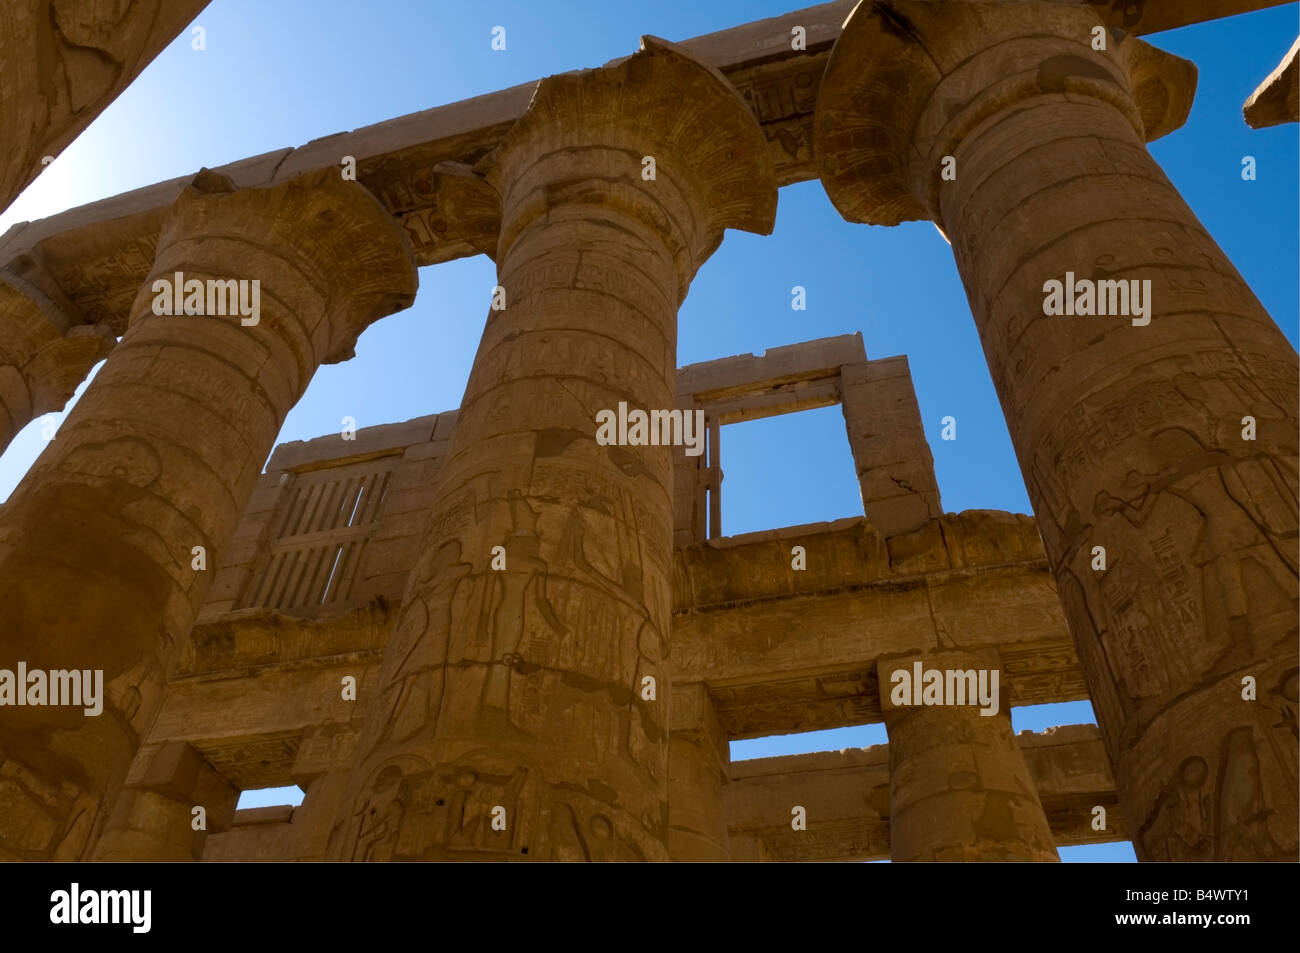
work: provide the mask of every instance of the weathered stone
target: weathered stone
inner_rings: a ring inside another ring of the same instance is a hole
[[[463,223],[442,206],[464,199],[455,182],[449,199],[440,173],[474,161],[492,150],[528,107],[536,82],[529,83],[320,139],[295,149],[280,149],[217,169],[241,186],[260,186],[324,168],[337,171],[340,155],[356,156],[358,178],[404,226],[421,266],[479,254],[484,224],[479,208]],[[682,49],[723,72],[747,103],[762,128],[778,182],[783,185],[817,178],[812,125],[819,87],[829,52],[856,0],[837,0],[685,41]],[[16,227],[0,239],[0,264],[54,237],[59,265],[56,274],[86,321],[124,327],[135,292],[148,273],[161,213],[187,184],[187,177],[148,187]],[[1279,5],[1287,0],[1147,0],[1141,4],[1069,0],[1058,0],[1058,5],[1079,7],[1098,23],[1140,35]],[[807,50],[792,49],[791,30],[795,24],[807,28]],[[938,0],[955,5],[968,0]]]
[[[1295,706],[1297,659],[1297,353],[1145,149],[1144,142],[1178,127],[1190,107],[1195,67],[1113,30],[1104,51],[1092,49],[1094,14],[1046,2],[934,4],[893,0],[860,5],[836,45],[820,93],[816,129],[824,182],[833,203],[849,220],[880,224],[931,218],[949,237],[1057,582],[1138,851],[1142,859],[1296,859],[1297,757],[1294,732],[1277,713]],[[1049,315],[1044,292],[1068,274],[1146,283],[1146,317]],[[1243,439],[1244,414],[1258,421],[1255,440]],[[1242,698],[1247,675],[1258,684],[1258,701]],[[1190,796],[1207,805],[1193,818],[1182,808]],[[944,178],[945,156],[955,161],[955,178]],[[1105,547],[1109,569],[1099,568],[1097,546]]]
[[[229,829],[239,792],[194,747],[176,740],[156,748],[142,749],[136,763],[144,765],[140,777],[129,778],[94,848],[94,861],[197,861],[202,858],[209,833]]]
[[[645,38],[641,52],[616,66],[543,80],[525,114],[481,167],[502,203],[497,280],[504,296],[489,317],[439,482],[430,531],[402,603],[331,853],[345,859],[668,859],[668,742],[672,447],[603,447],[595,440],[597,413],[622,402],[642,410],[673,408],[676,311],[697,269],[719,244],[724,227],[771,231],[777,191],[761,134],[742,101],[720,75],[659,40]]]
[[[0,339],[0,454],[26,424],[40,415],[62,409],[95,364],[112,350],[116,338],[106,326],[74,324],[67,312],[32,284],[12,272],[0,271],[0,325],[5,330]]]
[[[1246,121],[1252,128],[1262,128],[1300,120],[1300,38],[1298,38],[1280,63],[1250,96],[1243,107],[1243,114]]]
[[[668,849],[671,860],[683,862],[724,862],[731,860],[727,832],[727,819],[723,797],[730,760],[728,738],[719,722],[706,686],[698,683],[674,683],[670,720],[671,730],[668,759],[669,781]]]
[[[868,748],[758,759],[733,763],[724,796],[733,861],[867,861],[891,858],[890,745],[879,745]],[[1058,845],[1065,846],[1125,840],[1128,834],[1116,797],[1104,748],[1093,724],[1053,728],[1041,733],[1022,732],[1015,738]],[[795,830],[791,824],[794,806],[805,808],[806,830]],[[1104,829],[1093,829],[1098,805],[1106,809]]]
[[[112,102],[174,37],[207,6],[209,0],[137,0],[128,4],[111,4],[88,0],[13,0],[0,5],[0,141],[6,145],[0,168],[0,212],[7,208],[27,184]]]
[[[1058,861],[1053,836],[1024,758],[1011,730],[1009,695],[1000,679],[1001,666],[997,654],[950,651],[896,657],[877,663],[883,712],[889,738],[891,860],[901,861]],[[936,672],[944,682],[939,700],[932,700],[915,673]]]
[[[1295,856],[1296,356],[1143,148],[1186,118],[1195,69],[1133,35],[1275,4],[1269,0],[863,2],[838,1],[675,45],[648,38],[633,57],[255,158],[13,228],[0,243],[0,438],[65,402],[97,358],[105,367],[0,518],[0,649],[28,667],[104,670],[104,716],[42,706],[0,710],[0,858],[126,860],[1056,860],[1056,846],[1132,838],[1141,859],[1277,859]],[[854,221],[934,220],[951,240],[1038,518],[988,511],[944,514],[906,357],[867,358],[860,333],[674,368],[677,306],[727,227],[770,231],[777,186],[819,172],[835,205]],[[411,301],[414,266],[482,252],[497,259],[499,286],[461,409],[280,446],[259,474],[275,433],[319,364],[346,359],[367,324]],[[862,494],[861,516],[723,538],[721,433],[727,424],[840,404]],[[730,764],[730,739],[885,722],[889,746]],[[1066,278],[1149,280],[1157,306],[1120,319],[1051,315],[1044,293]],[[264,315],[158,313],[156,278],[206,281],[264,282]],[[703,443],[684,448],[596,440],[597,412],[621,406],[687,414]],[[1011,736],[1009,706],[1092,698],[1102,724]],[[983,698],[895,696],[896,672],[911,664],[986,677]],[[1257,119],[1294,109],[1294,50],[1249,107]],[[51,7],[56,50],[103,17],[73,1]],[[303,804],[235,811],[240,790],[298,784]],[[0,74],[7,78],[35,22],[6,8]],[[9,84],[0,103],[40,138],[44,105]],[[46,89],[83,95],[80,53]],[[131,52],[139,23],[83,46]],[[357,156],[359,184],[337,174],[339,151]],[[1235,442],[1247,412],[1259,431]]]
[[[70,793],[54,802],[15,792],[0,839],[0,851],[9,856],[50,859],[82,856],[115,798],[140,739],[158,709],[167,672],[182,647],[285,416],[320,363],[347,355],[356,337],[371,321],[410,304],[417,284],[409,246],[381,206],[360,185],[318,173],[268,189],[235,190],[228,181],[205,171],[176,202],[162,233],[154,276],[260,281],[262,310],[251,326],[239,315],[159,315],[153,283],[140,289],[131,325],[102,370],[0,514],[0,615],[6,622],[5,654],[34,668],[102,670],[107,697],[100,718],[67,708],[7,708],[0,722],[0,751],[8,763]],[[203,547],[204,567],[196,562],[195,547]],[[20,831],[47,830],[39,839]]]

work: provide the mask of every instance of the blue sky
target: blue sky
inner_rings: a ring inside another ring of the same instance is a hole
[[[554,4],[530,2],[451,3],[440,0],[215,0],[195,22],[204,28],[206,49],[194,50],[187,30],[0,217],[0,230],[144,185],[572,69],[596,66],[635,50],[642,32],[678,40],[797,9],[801,0],[667,0],[646,6],[575,0]],[[949,248],[932,225],[917,223],[886,229],[847,224],[835,213],[817,181],[782,189],[775,232],[766,238],[733,232],[701,270],[680,313],[678,365],[861,330],[869,358],[908,355],[946,511],[990,509],[1030,512],[1029,503]],[[1201,74],[1196,102],[1187,125],[1152,146],[1153,154],[1291,340],[1297,342],[1297,126],[1251,131],[1241,118],[1242,102],[1283,56],[1298,33],[1296,4],[1148,37],[1157,46],[1195,61]],[[458,406],[496,279],[493,264],[483,256],[422,269],[416,305],[373,326],[360,339],[352,362],[322,368],[280,432],[281,442],[337,432],[345,415],[364,428]],[[859,515],[861,506],[841,414],[831,408],[725,428],[723,528],[729,534]],[[733,744],[736,759],[885,742],[882,725]],[[0,498],[6,497],[45,445],[38,419],[0,456]],[[1087,702],[1013,711],[1015,730],[1093,721]],[[1066,850],[1067,859],[1134,859],[1126,844]],[[940,419],[951,414],[958,420],[958,440],[939,440]],[[1240,163],[1247,154],[1257,158],[1258,178],[1243,182]],[[791,287],[807,288],[807,311],[791,310]],[[491,50],[491,30],[506,27],[506,51]]]

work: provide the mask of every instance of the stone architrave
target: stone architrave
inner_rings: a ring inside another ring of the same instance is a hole
[[[1059,861],[1054,838],[1025,759],[1011,729],[1009,695],[997,653],[951,651],[887,659],[877,662],[882,710],[889,739],[890,796],[890,854],[892,861]],[[938,704],[928,693],[930,672],[942,678]]]
[[[667,860],[668,788],[673,460],[684,447],[597,443],[597,415],[603,410],[671,411],[675,405],[676,313],[698,268],[717,247],[727,226],[766,234],[773,228],[777,187],[763,137],[746,104],[721,75],[660,40],[645,37],[640,52],[613,66],[543,79],[528,110],[480,167],[501,198],[497,288],[436,495],[430,531],[411,577],[381,671],[379,691],[359,745],[352,790],[336,826],[329,854],[340,859]]]
[[[4,210],[45,166],[112,102],[174,37],[207,6],[210,0],[135,0],[129,3],[107,3],[97,0],[8,0],[0,5],[0,140],[5,146],[0,168],[0,211]]]
[[[1243,118],[1253,128],[1262,128],[1300,121],[1300,38],[1297,38],[1279,64],[1261,83],[1243,105]]]
[[[188,633],[282,422],[320,364],[349,357],[357,335],[374,320],[410,305],[418,282],[409,241],[371,193],[332,170],[311,173],[272,187],[235,190],[227,179],[204,170],[178,198],[163,229],[152,274],[137,296],[128,330],[57,434],[0,512],[0,619],[5,628],[0,669],[102,671],[103,712],[89,717],[79,707],[0,707],[0,857],[12,859],[76,859],[93,843],[157,708],[168,666]],[[195,285],[197,314],[157,314],[159,281],[174,283],[177,272]],[[236,299],[249,302],[247,318],[230,303]]]
[[[1140,860],[1295,860],[1297,855],[1297,354],[1143,145],[1181,125],[1190,106],[1196,68],[1127,35],[1097,26],[1095,13],[1083,7],[1032,2],[943,3],[861,2],[847,23],[823,78],[815,126],[823,181],[836,208],[850,221],[887,225],[929,218],[949,237],[1089,686]],[[1053,282],[1059,282],[1076,313],[1104,298],[1106,314],[1055,314]]]

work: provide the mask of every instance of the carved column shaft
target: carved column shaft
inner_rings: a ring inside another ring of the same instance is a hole
[[[190,626],[284,418],[322,361],[339,358],[372,319],[410,303],[416,282],[409,244],[373,196],[328,169],[270,188],[235,191],[224,177],[202,172],[176,202],[161,236],[152,276],[135,301],[130,327],[96,379],[0,514],[0,617],[6,624],[4,668],[103,671],[103,713],[93,717],[74,707],[5,707],[0,713],[0,857],[69,859],[81,856],[116,795],[160,698],[166,670]],[[259,282],[260,312],[252,325],[232,307],[213,314],[206,280]],[[196,286],[198,313],[161,314],[154,278],[173,283],[177,271]]]
[[[668,733],[672,456],[682,448],[596,440],[600,411],[669,411],[675,406],[676,311],[697,268],[715,248],[726,225],[770,231],[776,190],[761,134],[740,97],[716,74],[663,43],[646,37],[643,50],[618,66],[543,80],[528,111],[484,165],[503,208],[497,255],[504,307],[491,312],[471,373],[434,507],[432,526],[384,659],[381,693],[360,743],[356,792],[332,849],[335,857],[355,859],[665,860],[668,856]]]
[[[1296,355],[1283,335],[1147,153],[1126,118],[1106,105],[1048,101],[1029,107],[958,151],[969,180],[984,180],[977,192],[960,176],[941,204],[986,350],[1109,747],[1122,793],[1137,800],[1135,840],[1142,859],[1276,859],[1296,848],[1295,737],[1279,730],[1278,714],[1296,699]],[[1046,279],[1067,272],[1151,282],[1152,324],[1136,328],[1126,318],[1048,317],[1027,311]],[[1051,223],[1037,254],[1014,261],[974,241],[975,223],[1027,221]],[[1180,810],[1186,772],[1197,775],[1196,797],[1218,800],[1215,836]],[[1025,151],[1010,172],[1007,155],[1028,138],[1051,145]],[[1258,681],[1260,702],[1242,700],[1243,677]],[[1096,545],[1107,550],[1107,569],[1094,569]],[[1246,416],[1255,418],[1255,440],[1242,440]],[[1279,812],[1270,824],[1258,816],[1262,809]]]
[[[1011,729],[1009,697],[995,653],[946,652],[878,662],[883,712],[889,741],[890,785],[890,852],[892,861],[1022,861],[1053,862],[1059,860],[1052,833],[1022,752]],[[930,673],[937,673],[939,685],[931,686]]]
[[[1180,124],[1190,104],[1194,67],[1134,39],[1110,32],[1097,50],[1092,13],[1059,5],[972,3],[954,9],[899,0],[860,7],[839,41],[823,89],[818,128],[828,190],[847,218],[884,224],[930,216],[949,236],[1078,649],[1140,860],[1278,859],[1296,856],[1297,362],[1295,351],[1142,145]],[[1084,291],[1065,291],[1076,314],[1051,313],[1051,282],[1079,289],[1096,282],[1091,306]],[[884,78],[906,69],[915,76],[901,102],[883,99]],[[942,175],[946,155],[956,178]]]
[[[210,0],[136,0],[124,4],[74,0],[52,3],[47,0],[10,0],[0,5],[0,141],[6,145],[0,165],[0,211],[4,210],[44,167],[43,158],[56,155],[80,133],[207,4]]]

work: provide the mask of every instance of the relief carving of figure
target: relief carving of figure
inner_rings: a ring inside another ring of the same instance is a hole
[[[1098,511],[1120,513],[1134,527],[1145,526],[1162,500],[1171,497],[1184,503],[1181,522],[1190,513],[1197,529],[1191,549],[1182,553],[1201,577],[1200,592],[1205,618],[1198,635],[1207,650],[1218,653],[1213,669],[1224,670],[1251,659],[1273,639],[1261,640],[1251,626],[1274,610],[1291,610],[1296,589],[1296,567],[1285,540],[1274,537],[1268,527],[1276,517],[1276,483],[1270,479],[1262,482],[1255,470],[1272,466],[1264,461],[1239,459],[1221,451],[1206,448],[1193,433],[1175,426],[1153,434],[1150,452],[1159,469],[1152,473],[1129,472],[1117,496],[1098,494]],[[1241,499],[1231,488],[1247,485],[1264,495],[1260,504],[1251,495]],[[1231,640],[1220,647],[1216,633],[1228,633]],[[1244,581],[1247,571],[1254,584],[1249,594]]]

